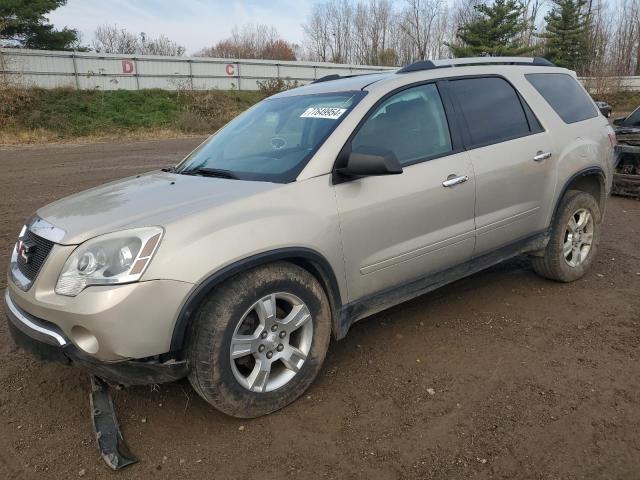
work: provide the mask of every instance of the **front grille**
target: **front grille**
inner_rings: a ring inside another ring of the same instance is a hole
[[[26,261],[18,251],[17,262],[18,268],[23,275],[31,281],[35,279],[48,256],[54,244],[53,242],[38,236],[27,230],[22,239],[22,241],[30,251],[27,255],[28,261]]]

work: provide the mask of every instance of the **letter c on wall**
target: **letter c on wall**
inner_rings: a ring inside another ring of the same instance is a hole
[[[227,64],[225,68],[226,74],[229,76],[233,76],[235,72],[234,65],[232,64]]]

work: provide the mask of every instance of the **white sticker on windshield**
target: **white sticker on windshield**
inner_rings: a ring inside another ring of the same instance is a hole
[[[315,118],[332,119],[334,120],[339,118],[347,109],[343,108],[327,107],[309,107],[299,118]]]

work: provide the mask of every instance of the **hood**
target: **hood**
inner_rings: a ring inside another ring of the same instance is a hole
[[[77,244],[98,235],[128,228],[156,225],[162,226],[174,220],[203,210],[220,206],[259,193],[283,186],[278,184],[185,175],[157,171],[113,182],[61,199],[38,210],[37,215],[66,232],[59,244]]]

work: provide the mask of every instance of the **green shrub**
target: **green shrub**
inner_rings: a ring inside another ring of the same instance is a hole
[[[259,90],[263,95],[268,96],[274,95],[283,91],[298,87],[302,85],[299,81],[280,78],[272,78],[262,81],[258,81],[256,82],[258,86]]]

